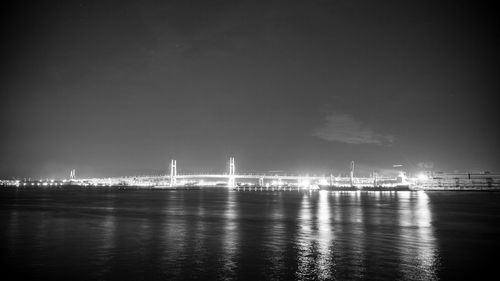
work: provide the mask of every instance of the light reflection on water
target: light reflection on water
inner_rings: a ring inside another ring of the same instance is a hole
[[[296,243],[298,247],[298,267],[296,273],[297,276],[302,279],[307,278],[309,273],[314,272],[308,268],[314,265],[314,248],[313,250],[315,239],[313,238],[312,227],[312,219],[310,198],[306,192],[302,197],[301,205],[298,220],[299,229],[298,233],[295,244]]]
[[[265,232],[266,246],[267,249],[265,253],[266,261],[269,265],[266,269],[265,274],[270,279],[279,279],[285,270],[286,240],[286,228],[285,224],[286,216],[283,205],[283,198],[280,193],[273,195],[274,199],[269,206],[269,227],[266,227]]]
[[[224,236],[222,240],[223,248],[223,253],[222,257],[223,263],[223,268],[220,275],[221,279],[227,280],[235,277],[235,272],[237,268],[237,261],[239,245],[238,236],[238,212],[236,198],[236,192],[229,191],[227,194],[227,199],[225,204],[224,219]]]
[[[181,267],[175,265],[180,264],[185,262],[184,252],[187,251],[186,239],[188,234],[187,229],[187,221],[181,218],[184,216],[183,203],[183,197],[181,193],[173,193],[164,199],[166,203],[163,207],[164,216],[163,219],[163,231],[164,231],[162,239],[163,252],[161,256],[162,271],[161,275],[170,278],[181,275]]]
[[[106,275],[110,274],[110,269],[109,264],[112,260],[114,255],[114,249],[116,249],[116,218],[114,214],[114,194],[107,194],[108,200],[106,200],[106,208],[107,212],[105,213],[103,218],[96,227],[96,231],[100,231],[102,233],[95,238],[102,243],[96,248],[95,253],[95,259],[92,260],[97,267],[103,268],[103,271],[94,272],[96,279],[100,279],[105,278]]]
[[[400,232],[398,236],[399,240],[401,265],[406,273],[407,279],[413,279],[417,277],[426,280],[437,280],[435,269],[437,265],[437,250],[434,243],[436,243],[432,228],[432,222],[428,196],[423,192],[418,192],[408,193],[398,193],[398,202],[400,206],[399,218]]]
[[[432,223],[433,217],[428,195],[422,192],[277,192],[238,192],[219,189],[202,191],[124,191],[90,192],[82,190],[41,195],[36,192],[3,197],[1,213],[5,222],[2,230],[2,258],[10,260],[11,270],[37,274],[48,279],[107,280],[111,279],[130,280],[157,278],[173,280],[189,279],[206,280],[265,279],[336,280],[355,279],[378,280],[437,280],[439,253]]]
[[[330,200],[328,192],[324,191],[320,191],[319,194],[318,210],[317,214],[318,218],[318,227],[318,278],[321,280],[327,280],[332,278],[332,271],[335,267],[334,260],[332,254],[331,248],[333,247],[333,243],[334,239],[332,231],[331,215]]]

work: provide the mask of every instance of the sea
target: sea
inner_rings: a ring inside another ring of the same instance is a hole
[[[375,191],[371,192],[347,191],[237,191],[220,188],[193,190],[159,190],[92,188],[1,188],[0,193],[0,265],[2,280],[264,280],[499,280],[500,252],[500,192],[425,191]]]

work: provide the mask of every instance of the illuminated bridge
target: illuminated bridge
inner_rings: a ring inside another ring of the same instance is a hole
[[[333,175],[323,176],[266,174],[237,174],[236,170],[234,157],[229,157],[229,169],[228,173],[218,174],[177,174],[177,160],[171,160],[170,167],[170,174],[165,176],[151,177],[144,177],[122,178],[122,182],[132,185],[142,185],[153,186],[159,188],[172,188],[180,186],[192,185],[201,186],[226,186],[230,188],[241,186],[254,186],[258,187],[281,186],[285,186],[305,188],[314,188],[320,185],[353,186],[373,186],[378,181],[380,182],[387,179],[373,177],[369,178],[354,178],[354,163],[351,161],[351,171],[349,177],[334,177]]]
[[[42,186],[52,187],[72,185],[83,186],[130,186],[156,188],[174,188],[194,186],[206,187],[215,186],[222,186],[230,188],[248,187],[253,188],[265,188],[316,189],[321,186],[340,187],[346,187],[357,190],[371,190],[378,188],[385,188],[406,186],[413,190],[500,190],[500,175],[487,172],[473,173],[460,173],[448,174],[440,173],[426,174],[422,173],[415,177],[407,178],[402,171],[395,177],[380,177],[375,173],[370,177],[354,177],[354,162],[351,162],[350,173],[347,177],[328,175],[317,176],[301,175],[265,174],[236,174],[235,158],[229,157],[229,173],[211,174],[177,174],[177,160],[171,160],[169,174],[156,176],[142,176],[76,179],[76,169],[71,169],[69,179],[59,180],[50,179],[42,180],[14,180],[0,181],[0,186]]]

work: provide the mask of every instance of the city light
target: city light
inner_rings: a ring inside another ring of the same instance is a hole
[[[427,181],[429,179],[427,175],[426,174],[422,172],[423,173],[419,173],[417,176],[417,179],[420,181]]]
[[[301,177],[298,182],[299,187],[306,187],[310,186],[310,179],[307,177]]]
[[[102,178],[71,178],[76,173],[75,169],[71,169],[70,179],[21,180],[0,181],[0,185],[15,186],[42,186],[46,187],[63,186],[92,186],[96,187],[109,186],[126,186],[144,188],[155,188],[190,189],[194,187],[222,187],[232,189],[251,187],[261,190],[271,187],[280,190],[294,190],[301,189],[316,190],[320,189],[329,190],[362,191],[416,190],[443,189],[456,189],[464,187],[472,189],[498,189],[500,183],[499,176],[488,173],[482,173],[442,174],[438,177],[430,177],[428,171],[423,171],[416,173],[411,177],[407,177],[405,171],[399,171],[397,176],[370,175],[365,177],[361,176],[353,177],[352,173],[348,176],[329,177],[313,175],[270,174],[256,173],[235,173],[235,159],[231,157],[229,163],[229,173],[222,172],[209,174],[203,173],[177,174],[177,160],[172,160],[170,168],[170,174],[151,176],[133,176]]]

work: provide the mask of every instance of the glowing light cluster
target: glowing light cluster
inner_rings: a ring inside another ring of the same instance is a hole
[[[429,179],[429,178],[425,173],[421,173],[417,175],[417,179],[421,181],[425,181]]]
[[[311,182],[309,178],[307,177],[301,177],[298,182],[299,187],[309,187],[311,184]]]

